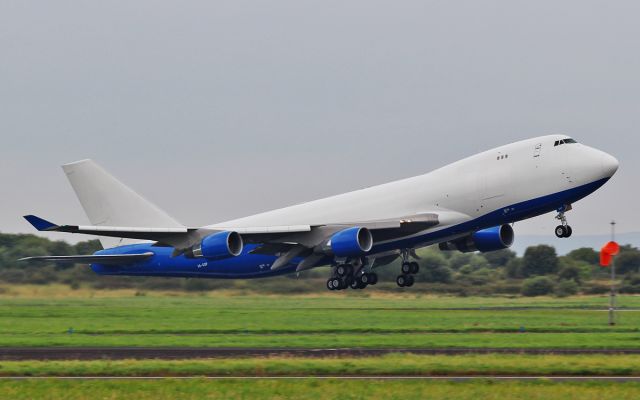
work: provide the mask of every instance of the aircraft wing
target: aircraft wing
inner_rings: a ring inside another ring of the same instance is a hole
[[[86,264],[84,263],[112,264],[122,265],[144,260],[154,255],[151,251],[146,253],[136,254],[125,254],[103,255],[87,255],[65,256],[45,256],[27,257],[19,259],[18,261],[53,261],[59,263],[79,263]]]
[[[289,259],[301,257],[313,258],[313,249],[339,231],[353,226],[364,227],[370,230],[375,243],[412,235],[437,226],[444,226],[470,219],[468,215],[453,211],[440,209],[436,211],[419,213],[402,217],[368,221],[355,221],[337,224],[276,226],[264,227],[214,227],[192,228],[183,227],[163,228],[92,226],[70,225],[58,225],[33,215],[26,215],[25,219],[40,231],[54,231],[155,241],[157,246],[169,246],[175,248],[174,255],[178,255],[210,234],[226,230],[234,231],[240,234],[245,242],[261,244],[251,252],[262,254],[284,254],[285,258],[279,264]]]
[[[246,228],[227,228],[223,227],[209,228],[198,228],[178,227],[170,228],[148,227],[129,227],[66,225],[59,225],[34,215],[28,215],[23,217],[39,231],[61,232],[85,234],[100,236],[146,240],[158,242],[158,245],[170,246],[182,249],[189,247],[210,234],[227,230],[232,230],[239,233],[250,242],[256,242],[256,239],[269,238],[273,239],[279,237],[296,233],[310,232],[313,228],[309,225],[277,226]]]

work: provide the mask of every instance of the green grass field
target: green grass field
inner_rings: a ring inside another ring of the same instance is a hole
[[[555,347],[578,348],[638,348],[640,342],[640,297],[622,296],[618,300],[623,311],[618,313],[618,325],[611,327],[607,325],[606,297],[544,298],[465,298],[402,295],[398,296],[360,294],[354,295],[292,296],[225,295],[197,296],[174,296],[166,294],[115,297],[107,292],[78,297],[45,299],[26,296],[4,296],[0,301],[0,346],[180,346],[241,347]]]
[[[0,392],[8,399],[63,399],[67,400],[86,399],[107,399],[126,398],[142,400],[182,399],[330,399],[364,399],[375,398],[395,400],[422,399],[496,399],[505,400],[516,399],[545,400],[566,399],[599,400],[603,399],[636,400],[640,394],[640,383],[596,382],[507,382],[481,381],[465,382],[398,380],[391,381],[369,380],[346,381],[328,380],[275,380],[271,379],[249,380],[215,380],[194,379],[185,381],[171,380],[128,381],[116,380],[86,381],[52,380],[0,381]]]
[[[637,348],[640,344],[640,297],[621,296],[618,325],[607,326],[606,297],[543,298],[465,298],[418,296],[411,294],[330,293],[320,296],[264,296],[236,292],[189,296],[155,292],[135,296],[133,291],[71,291],[63,287],[13,287],[0,292],[0,346],[168,346],[253,347],[480,347]],[[639,382],[537,382],[476,380],[471,382],[404,380],[263,379],[205,380],[201,376],[293,377],[297,376],[382,375],[388,376],[523,375],[640,376],[638,357],[631,355],[547,355],[489,354],[446,356],[394,354],[379,357],[307,358],[285,357],[178,360],[0,361],[0,376],[46,377],[42,379],[0,380],[0,397],[15,399],[105,399],[122,398],[151,399],[312,399],[345,398],[425,399],[436,398],[459,399],[633,399],[640,398]],[[58,380],[46,378],[55,376],[139,376],[197,377],[189,380]]]
[[[176,360],[132,360],[56,361],[5,361],[0,364],[0,376],[172,376],[329,376],[443,376],[468,375],[481,376],[502,375],[525,376],[640,376],[640,364],[636,355],[530,355],[500,354],[462,355],[427,355],[391,354],[377,357],[311,358],[288,357]]]

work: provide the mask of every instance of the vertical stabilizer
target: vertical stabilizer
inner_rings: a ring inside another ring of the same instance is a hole
[[[164,228],[183,227],[182,225],[158,207],[141,196],[115,178],[92,160],[83,160],[63,165],[62,167],[74,190],[84,210],[92,225],[103,226],[144,227],[160,227]],[[128,239],[99,238],[103,246],[107,248],[119,245],[133,243]]]

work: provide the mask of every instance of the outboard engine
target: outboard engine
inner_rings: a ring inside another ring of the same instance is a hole
[[[330,239],[323,245],[323,251],[328,254],[338,257],[353,257],[362,255],[370,251],[373,245],[373,238],[371,233],[367,228],[361,227],[353,227],[338,232],[332,235]]]
[[[195,258],[202,257],[210,259],[220,259],[238,256],[242,253],[243,247],[243,241],[241,237],[237,232],[231,231],[224,231],[209,235],[202,239],[199,245],[195,245],[184,254],[190,258]]]
[[[478,231],[468,236],[452,241],[440,243],[439,248],[446,251],[457,250],[465,253],[474,251],[487,252],[509,248],[513,244],[514,238],[514,233],[513,229],[510,225],[507,224]]]

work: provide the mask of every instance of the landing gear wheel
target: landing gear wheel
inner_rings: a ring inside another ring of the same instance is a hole
[[[378,277],[376,273],[369,273],[369,285],[375,285],[378,281]]]
[[[410,267],[411,271],[410,272],[411,274],[415,274],[419,272],[419,264],[416,262],[412,262],[410,263]]]
[[[401,272],[404,274],[410,274],[412,270],[412,266],[411,263],[407,262],[403,262],[401,268]]]
[[[567,232],[565,236],[565,238],[569,238],[572,234],[572,230],[571,226],[567,225],[566,228]]]
[[[349,287],[354,280],[356,280],[352,277],[354,276],[348,275],[342,279],[343,281],[343,287],[345,288]]]
[[[406,284],[407,280],[406,275],[399,275],[396,280],[397,285],[400,287],[404,287]]]
[[[359,288],[359,282],[357,280],[353,280],[350,285],[350,288],[355,290]]]
[[[408,275],[410,276],[407,276],[407,280],[405,284],[406,287],[411,287],[414,283],[414,277],[412,275]]]
[[[365,285],[369,283],[369,278],[368,274],[364,273],[359,278],[359,280],[360,282],[365,284]]]
[[[336,267],[336,273],[339,277],[343,277],[347,275],[351,274],[352,270],[352,266],[349,264],[341,264]]]
[[[567,237],[568,232],[567,228],[563,225],[558,225],[555,229],[555,234],[558,238],[562,238]]]
[[[333,280],[332,279],[328,279],[330,280],[327,280],[326,287],[327,285],[328,290],[334,290],[333,284]]]
[[[332,285],[334,289],[335,290],[339,290],[343,288],[342,285],[342,281],[338,278],[332,278]]]

